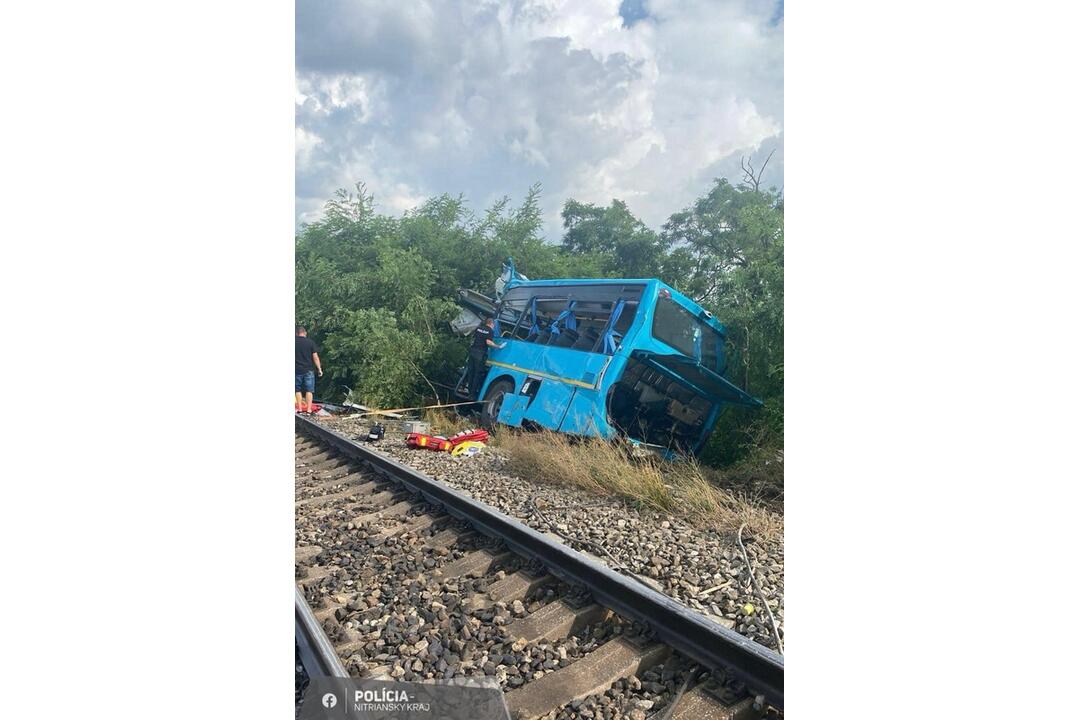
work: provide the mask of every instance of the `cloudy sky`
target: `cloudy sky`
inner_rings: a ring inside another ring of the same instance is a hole
[[[314,220],[335,189],[365,182],[381,211],[399,215],[436,193],[462,193],[477,212],[506,194],[517,204],[532,183],[541,182],[546,232],[553,241],[561,236],[560,208],[568,198],[605,205],[617,197],[654,229],[706,190],[715,176],[740,177],[740,157],[761,158],[776,148],[764,182],[783,186],[783,0],[744,1],[688,0],[296,0],[296,223]]]

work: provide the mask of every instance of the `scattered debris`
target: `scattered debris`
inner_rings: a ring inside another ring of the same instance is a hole
[[[423,448],[438,451],[448,451],[453,448],[449,440],[441,436],[433,436],[422,433],[414,433],[406,434],[406,445],[411,448],[418,449]]]
[[[472,441],[465,441],[459,443],[452,448],[451,453],[453,457],[470,457],[480,453],[485,446],[484,442]]]
[[[411,420],[403,422],[404,431],[408,434],[413,433],[426,434],[430,431],[430,423],[418,420]]]
[[[489,439],[488,431],[481,429],[470,429],[458,433],[448,438],[441,436],[434,436],[417,432],[411,432],[406,434],[406,445],[411,448],[423,448],[438,451],[452,452],[459,446],[468,444],[474,449],[468,452],[454,453],[455,457],[464,454],[472,455],[477,453]]]

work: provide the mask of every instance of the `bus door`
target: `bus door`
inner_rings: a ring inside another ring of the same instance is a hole
[[[499,367],[527,374],[528,378],[517,395],[507,395],[498,420],[511,425],[519,425],[524,418],[553,430],[563,429],[564,419],[579,392],[587,396],[594,394],[611,356],[582,352],[563,348],[540,345],[508,338],[506,349],[492,352],[489,362],[494,373]]]

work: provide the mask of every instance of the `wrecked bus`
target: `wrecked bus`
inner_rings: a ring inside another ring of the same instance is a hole
[[[451,325],[455,331],[467,335],[487,316],[496,318],[495,334],[506,347],[489,349],[487,372],[475,397],[482,400],[481,421],[519,427],[532,424],[564,433],[608,438],[619,435],[664,453],[697,453],[703,447],[725,405],[761,406],[760,402],[725,379],[725,328],[707,311],[659,279],[582,279],[530,280],[518,274],[509,260],[497,285],[494,300],[470,290],[461,290],[458,300],[465,310]],[[462,396],[464,375],[456,391]]]

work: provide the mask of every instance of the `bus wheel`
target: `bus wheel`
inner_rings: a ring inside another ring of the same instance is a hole
[[[501,379],[491,384],[485,394],[481,412],[481,423],[484,427],[489,429],[495,425],[502,405],[505,394],[513,392],[513,383],[505,379]]]

